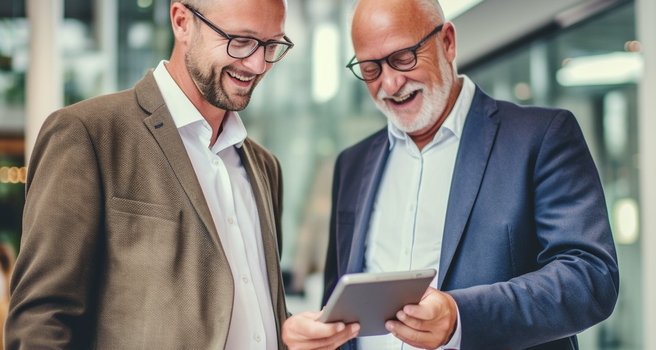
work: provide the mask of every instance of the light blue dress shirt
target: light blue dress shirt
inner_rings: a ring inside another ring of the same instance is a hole
[[[475,93],[475,85],[468,77],[463,76],[463,86],[453,108],[432,140],[420,151],[409,136],[388,122],[388,132],[390,143],[390,153],[374,204],[366,245],[365,256],[366,272],[402,271],[427,268],[439,269],[443,231],[453,172],[462,131]],[[407,350],[416,348],[403,343],[391,334],[381,336],[363,337],[358,339],[360,350]],[[456,333],[444,348],[460,348],[460,325],[458,324]],[[437,288],[437,275],[430,285]]]

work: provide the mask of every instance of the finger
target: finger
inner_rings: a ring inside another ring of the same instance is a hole
[[[297,334],[300,335],[299,339],[321,339],[330,338],[344,331],[346,327],[344,323],[340,322],[336,323],[325,324],[320,322],[314,322],[302,325],[303,328],[298,330]]]
[[[338,347],[350,340],[354,338],[358,335],[360,329],[360,325],[357,323],[353,323],[348,325],[344,331],[340,332],[331,345],[333,350]]]
[[[314,312],[310,313],[307,313],[303,315],[305,319],[301,326],[305,328],[301,329],[302,333],[308,335],[310,339],[329,338],[340,332],[344,331],[346,325],[342,322],[338,322],[324,323],[316,320],[320,316],[321,312]]]
[[[412,346],[420,348],[428,348],[426,347],[434,348],[440,345],[439,341],[433,339],[433,335],[429,332],[413,329],[405,325],[401,322],[395,321],[388,321],[385,325],[388,330],[397,338],[406,343]]]
[[[335,349],[345,343],[349,340],[355,338],[358,333],[360,328],[359,324],[354,324],[349,325],[343,330],[337,333],[330,337],[321,339],[315,339],[296,342],[295,343],[297,349],[311,349],[315,350],[328,349]]]
[[[436,334],[450,335],[455,329],[457,321],[457,317],[455,313],[452,314],[448,309],[447,312],[439,313],[436,318],[426,320],[413,317],[402,311],[397,312],[396,316],[399,321],[410,328],[421,331],[425,331]]]
[[[283,326],[283,339],[288,342],[293,343],[329,338],[342,331],[346,328],[345,324],[341,322],[335,323],[323,323],[315,320],[317,314],[308,312],[295,315],[286,320]]]
[[[409,327],[410,328],[417,330],[427,330],[427,321],[413,317],[407,314],[403,311],[399,311],[396,315],[396,318],[405,325]]]
[[[405,305],[402,311],[409,315],[409,316],[423,320],[431,320],[441,316],[448,308],[447,304],[449,301],[443,294],[435,290],[423,297],[419,304],[415,305]]]
[[[443,307],[440,303],[431,299],[431,301],[426,302],[422,301],[423,304],[415,305],[405,305],[401,311],[399,311],[403,313],[410,317],[421,320],[431,320],[439,317],[441,310],[442,312]]]

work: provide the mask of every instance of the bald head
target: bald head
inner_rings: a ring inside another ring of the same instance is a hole
[[[370,36],[387,36],[394,30],[402,30],[406,32],[424,33],[428,27],[429,29],[445,21],[442,9],[437,0],[359,0],[354,13],[352,25],[352,35],[354,44],[357,48],[359,40],[365,40]]]
[[[232,4],[230,1],[222,0],[171,0],[170,3],[171,4],[178,2],[190,5],[191,6],[196,9],[203,11],[208,7],[211,6],[221,5],[232,6]],[[286,10],[287,7],[287,0],[272,0],[272,2],[278,2],[282,4]],[[239,0],[242,1],[244,0]]]

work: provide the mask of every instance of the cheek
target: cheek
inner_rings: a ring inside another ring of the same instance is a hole
[[[437,83],[442,83],[444,79],[442,78],[447,74],[451,73],[444,69],[448,69],[449,63],[445,61],[444,54],[439,54],[436,52],[430,56],[432,57],[427,57],[419,62],[418,65],[424,70],[426,79],[430,80],[430,82]]]
[[[440,68],[437,61],[434,61],[430,64],[424,64],[418,65],[412,75],[411,79],[422,83],[428,86],[432,86],[443,83],[443,76],[445,72],[440,71]]]
[[[370,83],[367,83],[367,88],[370,94],[374,100],[377,98],[378,92],[380,88],[381,84],[379,83],[374,82]]]
[[[211,69],[222,68],[235,62],[238,60],[229,56],[227,52],[227,48],[225,44],[220,42],[211,42],[209,43],[197,42],[192,50],[196,56],[197,61],[202,63],[206,66],[200,69]]]

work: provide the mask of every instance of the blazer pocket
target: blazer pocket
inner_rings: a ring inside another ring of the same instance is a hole
[[[109,204],[109,209],[116,211],[121,213],[147,217],[157,218],[171,221],[178,222],[180,214],[180,209],[173,208],[166,205],[157,204],[117,197],[112,197]]]
[[[166,275],[169,271],[181,245],[182,234],[181,209],[176,209],[165,205],[143,202],[124,198],[112,197],[110,201],[105,226],[107,237],[107,249],[108,259],[111,263],[111,268],[122,272],[117,276],[123,276],[120,281],[113,281],[122,285],[127,281],[138,286],[143,283],[143,269],[146,268],[151,271],[157,271],[162,276]]]

